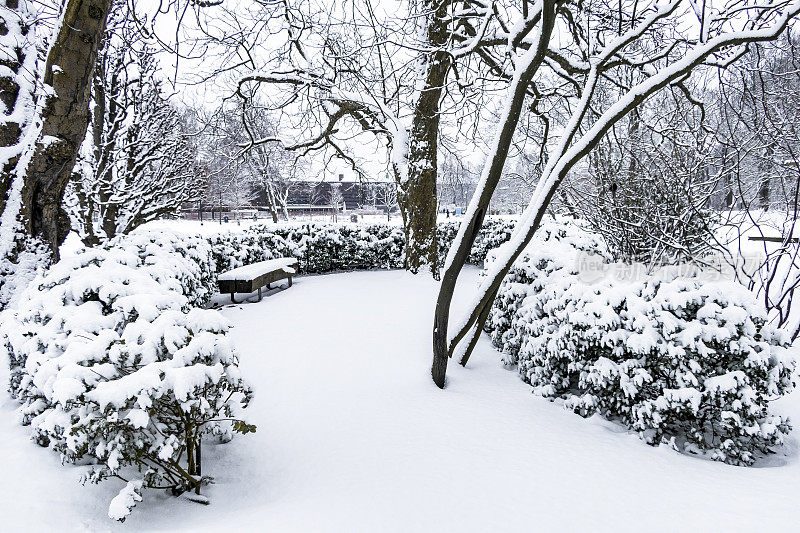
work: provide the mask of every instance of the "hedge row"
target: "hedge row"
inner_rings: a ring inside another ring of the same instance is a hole
[[[385,224],[360,225],[340,224],[307,224],[303,225],[255,225],[241,232],[214,235],[210,239],[217,273],[234,268],[279,257],[293,257],[298,259],[300,273],[324,273],[337,271],[379,269],[394,269],[403,267],[405,237],[402,228]],[[513,228],[513,221],[501,219],[488,219],[477,237],[468,260],[471,264],[482,265],[489,251],[509,239]],[[439,223],[437,230],[439,253],[442,261],[458,230],[458,222]]]

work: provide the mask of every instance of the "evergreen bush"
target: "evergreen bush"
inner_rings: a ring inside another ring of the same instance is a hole
[[[115,476],[129,482],[109,508],[109,516],[123,521],[145,488],[167,488],[176,493],[198,488],[209,480],[201,474],[201,444],[204,434],[228,440],[233,432],[254,431],[240,416],[253,394],[240,374],[236,355],[226,336],[228,322],[216,311],[197,308],[211,296],[214,276],[211,249],[203,239],[180,237],[163,233],[136,232],[62,260],[31,284],[16,310],[4,313],[0,330],[0,341],[8,352],[11,370],[10,392],[21,402],[22,423],[30,426],[37,442],[60,453],[65,461],[93,463],[83,481],[96,482]]]
[[[787,418],[769,413],[769,402],[791,391],[795,364],[786,335],[766,324],[766,314],[750,292],[731,280],[705,280],[700,276],[681,276],[667,270],[626,280],[607,277],[592,282],[580,265],[589,257],[606,262],[610,256],[602,241],[576,224],[562,224],[547,219],[538,236],[508,274],[495,301],[486,329],[508,363],[518,365],[519,375],[544,397],[562,399],[566,407],[585,417],[597,413],[628,426],[650,444],[666,443],[682,451],[703,454],[726,463],[748,465],[783,441],[790,428]]]

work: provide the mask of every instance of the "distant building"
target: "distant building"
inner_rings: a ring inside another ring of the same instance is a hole
[[[288,191],[286,204],[289,214],[332,214],[336,206],[340,210],[371,209],[385,211],[385,195],[381,194],[381,187],[394,187],[393,183],[370,181],[353,177],[340,173],[333,179],[292,181]],[[259,206],[266,206],[266,198],[261,192],[252,203]]]
[[[326,180],[319,182],[313,182],[309,181],[297,182],[290,187],[287,199],[287,206],[290,210],[295,205],[322,206],[333,207],[334,203],[339,203],[338,207],[348,210],[357,209],[369,204],[371,198],[369,188],[371,184],[365,183],[360,180],[346,180],[344,174],[339,174],[337,182]]]

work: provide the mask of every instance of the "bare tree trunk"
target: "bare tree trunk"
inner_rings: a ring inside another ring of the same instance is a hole
[[[758,203],[760,208],[767,211],[770,207],[771,193],[770,181],[772,177],[770,163],[775,162],[774,148],[772,145],[768,145],[765,150],[764,160],[760,166],[761,174],[759,177],[758,196]]]
[[[536,53],[530,57],[527,66],[511,88],[510,101],[502,117],[490,160],[486,162],[483,177],[475,193],[476,197],[461,225],[458,234],[463,234],[463,238],[456,238],[449,253],[437,300],[434,318],[432,378],[438,387],[444,388],[447,365],[450,354],[448,346],[448,332],[450,308],[458,276],[466,262],[475,239],[482,225],[492,196],[501,176],[526,97],[530,82],[544,59],[544,56],[555,21],[555,3],[551,0],[544,0],[542,14],[542,28]]]
[[[427,13],[427,45],[433,50],[424,55],[425,69],[424,88],[421,92],[415,106],[409,146],[407,175],[399,184],[398,198],[407,239],[405,268],[415,273],[426,267],[430,269],[436,279],[440,276],[436,237],[437,195],[437,158],[441,99],[452,59],[445,49],[449,35],[447,21],[449,3],[427,0],[422,3],[422,11]]]
[[[116,98],[107,98],[106,82],[104,78],[108,58],[102,53],[98,58],[93,77],[92,94],[94,101],[91,119],[92,140],[94,148],[94,171],[96,191],[89,191],[90,204],[97,213],[104,239],[113,238],[117,232],[116,222],[118,214],[119,206],[112,204],[114,193],[111,176],[113,171],[113,162],[117,145],[107,141],[119,135],[124,116],[123,104]],[[109,89],[112,95],[118,91],[120,83],[118,66],[112,64],[109,85]],[[101,236],[93,235],[93,242],[101,242]],[[90,218],[88,226],[94,235],[94,226]],[[108,126],[111,131],[105,131]]]
[[[278,222],[278,215],[276,205],[276,200],[272,184],[268,183],[265,188],[266,202],[267,200],[268,208],[272,218],[274,224]]]
[[[104,148],[102,144],[106,105],[106,97],[101,76],[98,75],[96,66],[96,71],[93,77],[93,90],[95,103],[91,118],[91,122],[94,163],[96,167],[95,172],[101,175],[107,165],[107,154],[108,148]],[[93,191],[84,190],[83,194],[79,194],[82,209],[81,213],[85,234],[83,241],[87,246],[93,246],[99,243],[100,239],[96,233],[92,218],[96,209],[98,217],[102,215],[103,211],[93,198]],[[82,187],[82,181],[80,175],[73,175],[73,180],[77,187]]]
[[[62,25],[48,54],[43,81],[54,89],[44,109],[42,133],[28,170],[23,191],[23,211],[24,227],[27,234],[43,239],[50,247],[53,258],[58,260],[58,249],[70,229],[70,222],[61,205],[65,189],[72,172],[80,146],[86,134],[89,118],[90,83],[92,79],[98,48],[103,37],[107,16],[113,0],[95,0],[91,1],[69,0],[66,6]]]
[[[80,175],[73,173],[71,179],[73,183],[76,198],[77,198],[80,211],[79,215],[81,224],[84,229],[84,235],[81,241],[87,246],[94,246],[99,244],[100,240],[94,231],[93,222],[92,217],[96,206],[91,197],[91,192],[84,189],[82,180]]]
[[[103,199],[104,207],[102,211],[102,228],[106,239],[111,239],[115,237],[117,233],[117,227],[116,222],[119,215],[119,206],[111,202],[111,198],[109,194],[101,195],[101,199]]]

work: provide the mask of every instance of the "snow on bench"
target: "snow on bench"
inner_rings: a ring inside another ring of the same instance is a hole
[[[297,273],[298,261],[294,258],[278,258],[244,266],[227,271],[218,276],[218,285],[220,293],[230,293],[232,303],[237,303],[234,297],[236,293],[251,293],[258,290],[258,301],[262,300],[262,287],[266,286],[269,291],[270,284],[283,279],[288,279],[288,286],[292,287],[292,277]]]

